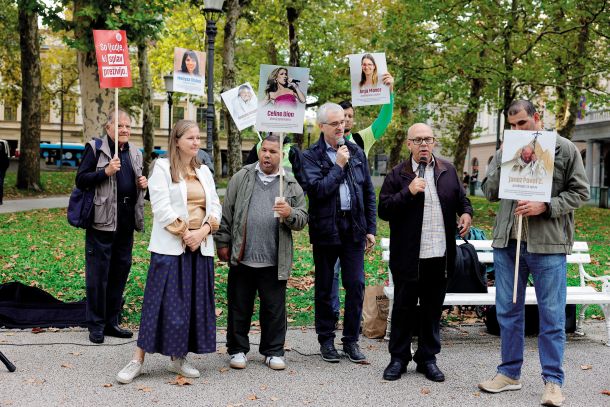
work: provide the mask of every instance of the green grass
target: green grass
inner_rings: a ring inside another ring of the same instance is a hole
[[[60,171],[41,171],[41,186],[44,191],[40,192],[29,190],[20,190],[16,188],[16,172],[7,172],[4,182],[4,199],[16,199],[40,197],[45,197],[57,195],[69,195],[74,187],[76,171],[64,169]]]
[[[66,221],[66,209],[51,209],[0,215],[0,283],[15,281],[38,287],[65,301],[81,300],[85,296],[84,269],[84,231],[69,226]],[[312,325],[314,320],[313,299],[313,281],[314,273],[311,247],[306,229],[295,234],[295,259],[292,276],[287,293],[288,316],[291,324],[297,326]],[[592,259],[592,264],[586,266],[586,270],[593,275],[610,274],[610,211],[585,206],[576,212],[576,239],[589,242]],[[150,255],[146,249],[148,244],[152,217],[149,205],[146,209],[146,232],[135,236],[132,271],[125,292],[126,301],[125,314],[128,323],[136,325],[139,321],[143,292]],[[365,271],[367,284],[378,284],[386,279],[386,264],[381,261],[381,250],[378,243],[373,252],[366,256]],[[472,198],[475,211],[475,226],[481,227],[490,236],[497,205],[487,203],[483,198]],[[219,326],[226,326],[226,298],[227,266],[216,261],[216,307],[223,310],[218,319]],[[388,223],[379,220],[377,240],[389,236]],[[569,266],[569,285],[579,285],[577,268]],[[591,306],[587,314],[602,315],[600,308]]]

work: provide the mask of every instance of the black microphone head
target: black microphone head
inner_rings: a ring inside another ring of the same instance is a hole
[[[300,83],[300,80],[296,79],[291,79],[291,82],[296,84]]]
[[[419,165],[427,166],[428,162],[427,158],[425,157],[420,157],[419,161]]]
[[[346,138],[342,137],[340,138],[339,138],[337,142],[337,146],[340,147],[344,145],[345,145],[345,139]]]

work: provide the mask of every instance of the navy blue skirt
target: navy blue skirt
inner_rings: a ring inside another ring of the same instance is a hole
[[[191,253],[188,249],[184,254],[177,256],[152,253],[144,295],[139,335],[137,345],[147,353],[159,353],[167,356],[182,357],[189,352],[200,354],[216,352],[216,321],[214,295],[214,268],[213,257],[203,256],[199,250]]]

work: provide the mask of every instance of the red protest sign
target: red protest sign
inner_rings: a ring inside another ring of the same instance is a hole
[[[93,34],[99,73],[100,88],[123,88],[132,86],[131,72],[129,58],[126,34],[124,30],[93,30]]]

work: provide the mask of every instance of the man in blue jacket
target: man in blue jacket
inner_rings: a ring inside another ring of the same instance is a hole
[[[364,294],[364,252],[374,246],[376,231],[376,211],[375,194],[364,153],[356,144],[343,138],[345,122],[344,112],[339,104],[327,103],[318,108],[317,123],[321,130],[320,140],[303,153],[303,169],[308,186],[310,223],[309,230],[315,266],[315,324],[323,360],[334,363],[339,362],[339,355],[334,344],[334,330],[337,319],[332,307],[331,296],[335,262],[340,259],[343,285],[346,291],[343,338],[343,350],[351,361],[360,363],[366,359],[359,348],[358,341]]]

